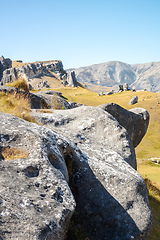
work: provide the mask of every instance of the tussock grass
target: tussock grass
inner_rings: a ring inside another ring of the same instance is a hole
[[[28,157],[29,153],[28,155],[28,152],[22,149],[20,149],[9,147],[3,147],[1,153],[3,159],[4,157],[4,160],[10,160],[20,158],[24,158]]]
[[[56,94],[52,96],[51,103],[51,108],[59,110],[64,108],[63,107],[63,106],[60,100]]]
[[[32,116],[31,117],[30,112],[31,108],[30,103],[28,98],[23,96],[23,95],[15,93],[14,94],[2,92],[0,92],[0,111],[4,113],[8,113],[16,116],[23,119],[28,121],[31,122],[36,122]]]
[[[8,86],[18,88],[23,90],[29,92],[29,87],[26,81],[24,80],[26,79],[17,79],[16,81],[6,84],[6,86]]]

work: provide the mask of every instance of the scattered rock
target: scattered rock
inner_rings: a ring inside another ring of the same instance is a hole
[[[128,85],[128,84],[126,83],[122,85],[116,85],[111,88],[109,92],[105,92],[105,93],[102,92],[98,93],[98,96],[105,95],[111,95],[115,93],[118,93],[119,91],[119,93],[124,91],[128,91],[129,90]]]
[[[129,105],[133,105],[137,103],[138,103],[138,96],[133,96],[129,103]]]
[[[112,115],[115,119],[116,118],[120,125],[124,127],[127,131],[133,143],[133,146],[136,147],[141,141],[145,134],[146,134],[149,122],[149,114],[145,109],[141,108],[136,108],[129,110],[129,111],[114,103],[108,103],[110,104],[105,104],[98,106],[101,108]]]
[[[123,91],[128,91],[129,90],[128,85],[126,82],[124,85],[123,83]]]
[[[78,107],[77,103],[75,102],[69,102],[70,106],[70,108],[74,108]]]
[[[114,94],[114,91],[110,90],[110,91],[106,93],[106,95],[110,95]]]

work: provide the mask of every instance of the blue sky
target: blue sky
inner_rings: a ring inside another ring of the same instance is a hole
[[[71,1],[59,0],[29,0],[25,1],[15,0],[0,1],[0,18],[1,22],[0,29],[0,54],[13,60],[20,59],[25,62],[29,62],[56,59],[62,60],[65,69],[67,68],[78,67],[115,60],[132,64],[135,63],[143,63],[155,61],[160,61],[160,0],[136,0],[132,1],[126,0],[102,0],[96,1],[92,0]]]

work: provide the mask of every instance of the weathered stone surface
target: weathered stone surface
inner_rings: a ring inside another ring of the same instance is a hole
[[[130,165],[136,169],[136,161],[134,149],[128,134],[125,129],[121,127],[115,119],[109,114],[103,111],[102,109],[93,107],[83,106],[78,108],[72,109],[66,111],[60,110],[62,111],[53,111],[53,114],[46,114],[48,113],[41,114],[37,112],[32,112],[32,114],[40,123],[52,128],[66,136],[69,136],[70,140],[78,144],[82,151],[83,149],[83,145],[86,150],[86,147],[90,148],[91,145],[95,147],[95,149],[107,148],[116,152],[122,156]],[[117,132],[114,134],[112,133]]]
[[[129,105],[133,105],[137,103],[138,103],[138,96],[133,96],[129,103]]]
[[[77,103],[75,102],[69,102],[69,103],[71,107],[69,108],[74,108],[78,107]]]
[[[42,124],[62,134],[67,138],[74,142],[82,151],[86,157],[76,158],[73,153],[68,157],[68,161],[73,158],[72,166],[70,166],[71,171],[69,184],[74,195],[76,202],[78,215],[77,222],[78,226],[84,230],[87,237],[92,240],[126,240],[130,239],[143,240],[149,239],[149,235],[152,223],[152,217],[148,202],[148,192],[143,180],[137,172],[132,167],[136,168],[135,155],[133,147],[125,129],[121,127],[115,119],[109,114],[100,108],[88,107],[81,107],[64,111],[58,111],[54,110],[52,114],[39,113],[33,112],[33,116]]]
[[[148,127],[149,121],[149,114],[146,109],[140,108],[136,108],[129,110],[129,111],[114,103],[108,103],[110,104],[105,104],[98,106],[101,108],[112,115],[115,119],[116,118],[120,125],[124,127],[127,131],[133,143],[134,148],[135,147],[139,144],[146,133]]]
[[[127,239],[145,240],[149,239],[149,235],[151,230],[152,219],[147,196],[148,194],[146,187],[142,179],[137,172],[124,161],[119,155],[112,151],[102,150],[101,152],[92,147],[88,151],[88,156],[90,156],[87,163],[83,161],[76,162],[74,165],[73,175],[70,181],[70,187],[75,198],[77,207],[76,210],[78,214],[78,218],[76,222],[85,232],[86,236],[90,239],[95,240],[99,239],[100,240],[129,240]]]
[[[12,67],[12,63],[11,59],[7,58],[4,58],[2,55],[0,58],[0,82],[3,76],[3,71],[7,69]]]
[[[0,113],[1,124],[0,125],[0,150],[1,154],[0,165],[0,180],[1,184],[0,193],[0,239],[7,240],[11,239],[26,240],[30,239],[49,240],[61,240],[65,239],[70,219],[75,209],[75,202],[73,196],[67,183],[68,179],[68,174],[63,152],[67,155],[67,148],[78,153],[78,150],[71,144],[55,133],[36,124],[33,124],[8,114]],[[3,149],[7,147],[14,149],[24,150],[29,154],[24,159],[21,155],[16,159],[7,160],[3,159]]]
[[[73,87],[77,87],[78,84],[75,76],[75,72],[73,71],[69,72],[67,74],[67,81],[69,86]]]

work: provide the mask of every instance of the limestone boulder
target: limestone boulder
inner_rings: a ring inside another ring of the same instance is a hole
[[[81,107],[65,110],[67,111],[59,110],[60,111],[53,110],[53,114],[47,113],[40,113],[36,111],[32,110],[32,115],[39,123],[48,127],[60,133],[65,136],[68,136],[71,141],[77,144],[77,145],[82,151],[88,149],[92,146],[100,152],[102,148],[106,148],[114,151],[124,158],[125,161],[129,163],[132,167],[136,169],[137,165],[136,164],[136,160],[134,148],[126,130],[120,126],[118,122],[108,113],[99,108],[92,107],[88,106],[79,106]]]
[[[104,104],[99,106],[100,108],[109,113],[118,121],[120,125],[124,127],[127,131],[133,143],[134,148],[135,147],[140,143],[147,131],[148,126],[149,122],[149,115],[148,111],[142,108],[136,108],[129,110],[129,111],[114,103],[110,103],[108,104]]]
[[[32,114],[41,125],[30,123],[7,114],[0,113],[1,120],[0,133],[0,153],[1,159],[0,164],[1,172],[0,207],[1,225],[0,238],[5,239],[34,239],[61,240],[65,239],[70,219],[76,205],[75,222],[76,226],[82,230],[87,238],[93,240],[126,240],[130,239],[141,240],[148,240],[152,225],[152,216],[148,200],[148,191],[142,178],[136,170],[136,161],[134,148],[125,128],[122,127],[114,117],[104,110],[97,107],[92,107],[82,106],[77,108],[65,110],[52,110],[52,113],[42,113],[32,109]],[[13,153],[12,160],[7,159],[5,152],[8,146]],[[19,150],[20,156],[14,158],[15,148]]]
[[[46,239],[61,240],[65,239],[71,217],[75,208],[75,201],[67,182],[69,178],[65,161],[62,152],[68,148],[76,150],[73,145],[68,142],[55,133],[36,124],[33,124],[8,114],[0,113],[1,122],[0,127],[0,173],[0,181],[1,185],[0,190],[0,239],[6,240],[13,239],[25,240],[32,239],[37,239],[42,240]]]
[[[69,169],[69,184],[76,201],[76,211],[75,224],[85,232],[86,237],[92,240],[126,240],[130,239],[141,240],[145,240],[149,239],[149,235],[152,227],[152,216],[148,200],[148,191],[142,178],[136,170],[136,162],[134,148],[126,130],[110,114],[99,108],[89,107],[78,107],[80,108],[70,109],[65,111],[57,110],[53,110],[53,113],[40,113],[33,111],[33,115],[39,123],[61,134],[76,144],[83,153],[77,157],[72,150],[67,157],[67,162],[70,162]]]

